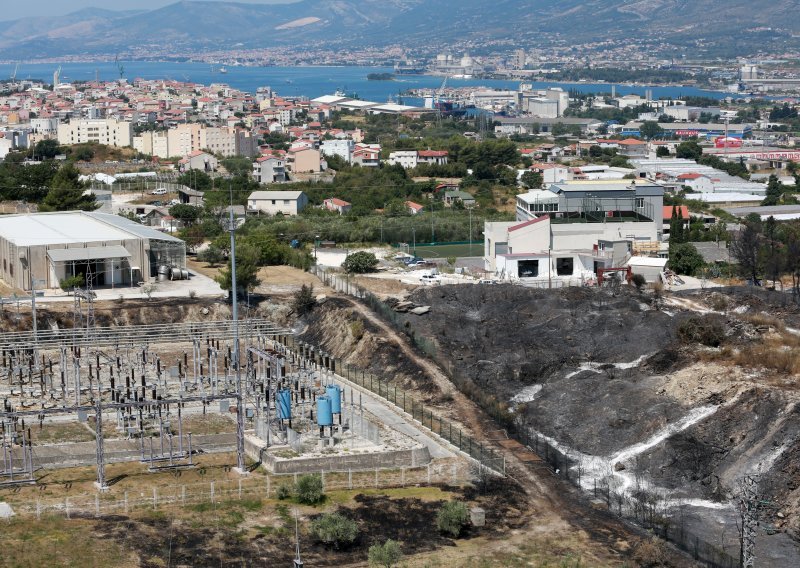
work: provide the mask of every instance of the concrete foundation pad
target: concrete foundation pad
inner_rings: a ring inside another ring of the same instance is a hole
[[[249,471],[245,469],[237,467],[235,467],[231,469],[231,471],[237,474],[242,476],[246,476],[251,475]]]
[[[16,515],[10,505],[5,502],[0,502],[0,518],[9,518]]]

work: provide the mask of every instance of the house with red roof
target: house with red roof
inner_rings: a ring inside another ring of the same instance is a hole
[[[333,197],[323,201],[323,206],[328,210],[337,212],[341,215],[348,213],[352,209],[352,204],[348,202],[338,198]]]
[[[446,151],[427,149],[429,150],[420,150],[417,154],[417,164],[444,165],[448,163],[448,159],[449,153]]]
[[[410,201],[405,201],[405,205],[409,210],[412,215],[418,214],[424,211],[424,206],[420,204]]]

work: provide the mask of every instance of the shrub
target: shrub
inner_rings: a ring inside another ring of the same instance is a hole
[[[469,515],[466,505],[460,501],[448,501],[442,506],[437,515],[437,527],[440,531],[450,535],[455,538],[459,536],[463,528],[467,523]]]
[[[303,284],[300,290],[295,293],[291,305],[292,308],[300,317],[312,311],[316,304],[316,300],[314,294],[313,285],[307,286]]]
[[[276,491],[276,495],[277,499],[281,500],[285,500],[291,498],[293,493],[291,485],[287,484],[282,484],[277,487]]]
[[[80,274],[69,277],[60,280],[59,285],[62,290],[66,292],[82,286],[85,284],[85,280],[84,275]]]
[[[324,496],[323,484],[321,476],[317,475],[304,475],[298,479],[295,489],[295,494],[299,503],[311,505],[315,504],[323,500]]]
[[[311,523],[311,532],[317,539],[326,544],[338,548],[342,545],[348,545],[355,541],[358,533],[358,527],[356,522],[338,513],[325,513]]]
[[[697,250],[695,246],[690,243],[679,243],[671,246],[669,253],[669,266],[675,273],[693,276],[705,263],[702,256]]]
[[[638,290],[640,290],[646,285],[646,281],[645,277],[641,274],[633,274],[631,281]]]
[[[678,327],[678,335],[685,343],[698,343],[712,347],[717,347],[725,340],[725,332],[724,328],[717,318],[706,316],[701,316],[697,317],[691,317],[680,323]]]
[[[363,322],[359,319],[353,321],[349,323],[350,331],[355,341],[359,341],[363,337],[364,333],[364,327]]]
[[[664,566],[669,565],[669,553],[664,541],[654,537],[649,540],[645,540],[641,541],[634,546],[633,553],[633,558],[638,566],[645,568]]]
[[[369,548],[368,559],[371,566],[389,568],[399,562],[403,556],[400,544],[396,541],[389,539],[383,544],[375,544]]]
[[[347,273],[358,274],[373,272],[377,266],[379,262],[374,253],[364,251],[360,251],[348,255],[342,265],[342,267]]]

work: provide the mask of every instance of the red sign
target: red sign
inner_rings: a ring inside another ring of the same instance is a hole
[[[717,137],[715,140],[715,148],[738,148],[742,147],[742,142],[739,138],[723,137]]]

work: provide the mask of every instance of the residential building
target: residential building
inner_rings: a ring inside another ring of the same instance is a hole
[[[322,171],[322,163],[320,151],[312,148],[304,147],[296,147],[291,149],[287,152],[286,163],[286,167],[288,171],[294,174],[303,173],[316,173]]]
[[[381,146],[378,144],[356,144],[355,149],[353,153],[352,164],[361,166],[362,167],[378,167],[380,164],[380,160]]]
[[[387,162],[390,165],[399,165],[406,169],[414,169],[417,165],[418,155],[416,150],[401,150],[401,151],[390,152]]]
[[[405,205],[408,209],[411,214],[414,215],[418,214],[424,211],[424,206],[420,204],[410,201],[405,201]]]
[[[87,143],[95,143],[118,147],[128,147],[133,145],[132,131],[130,122],[113,119],[94,119],[90,120],[72,120],[67,123],[58,124],[58,140],[60,144],[69,145]]]
[[[273,155],[266,155],[256,159],[253,165],[253,176],[255,180],[262,184],[277,183],[281,183],[287,180],[286,176],[285,161],[283,158]]]
[[[348,202],[334,197],[335,198],[330,198],[323,201],[323,206],[328,210],[337,212],[341,215],[345,214],[351,210],[352,204]]]
[[[248,212],[256,212],[271,215],[281,214],[294,216],[300,213],[308,204],[308,198],[304,192],[300,191],[255,191],[248,197],[247,208]]]
[[[201,142],[201,133],[202,125],[195,123],[188,123],[184,124],[180,124],[168,130],[168,155],[159,157],[184,156],[203,149]]]
[[[355,142],[351,139],[336,139],[332,140],[323,140],[320,144],[319,148],[323,155],[328,156],[337,156],[344,160],[348,164],[352,162],[353,154],[355,147]]]
[[[417,152],[417,165],[421,164],[438,165],[446,165],[448,162],[448,157],[449,153],[446,151],[429,150],[421,150]]]
[[[181,171],[198,170],[209,172],[216,171],[219,164],[218,159],[214,156],[206,152],[200,151],[195,151],[183,158],[179,163]]]

